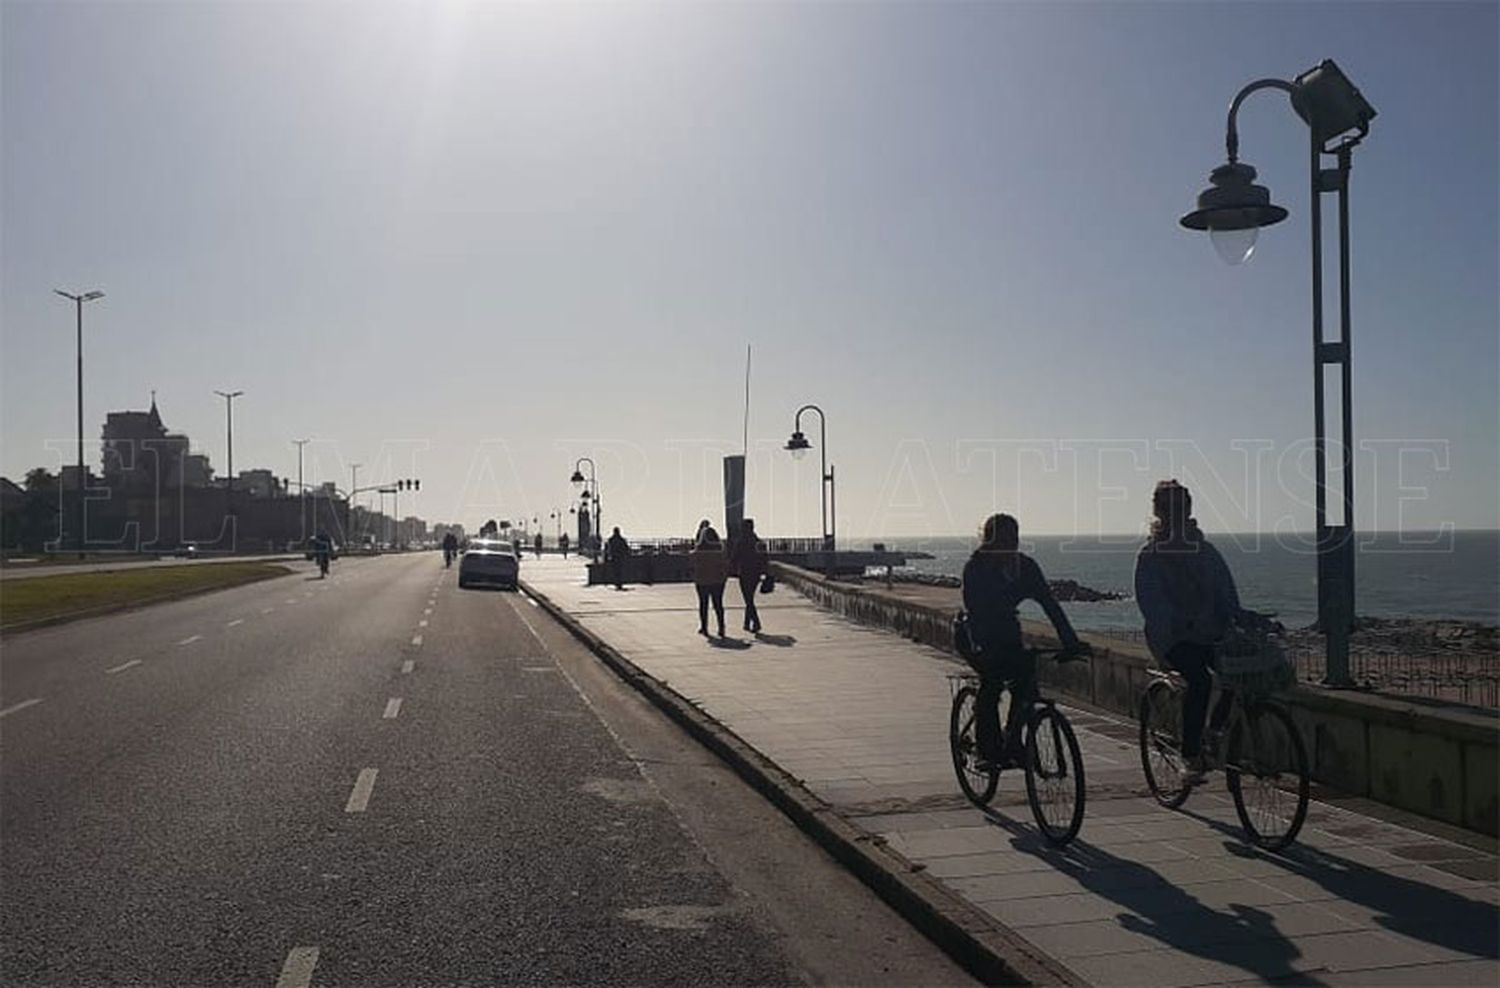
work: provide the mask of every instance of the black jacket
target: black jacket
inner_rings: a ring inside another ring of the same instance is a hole
[[[1040,604],[1052,622],[1064,647],[1076,647],[1078,640],[1065,614],[1053,595],[1038,565],[1028,555],[1017,553],[1014,574],[1007,572],[1000,554],[975,552],[964,567],[962,593],[974,641],[982,649],[1017,649],[1024,645],[1016,607],[1027,598]]]

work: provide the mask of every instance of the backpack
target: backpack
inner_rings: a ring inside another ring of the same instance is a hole
[[[977,663],[982,651],[974,640],[968,614],[961,608],[954,617],[952,625],[953,645],[954,651],[971,665],[977,667]]]

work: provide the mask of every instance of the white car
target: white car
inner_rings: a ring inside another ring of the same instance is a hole
[[[501,585],[515,590],[518,586],[519,563],[510,544],[490,539],[471,540],[461,557],[458,584],[461,589],[478,584]]]

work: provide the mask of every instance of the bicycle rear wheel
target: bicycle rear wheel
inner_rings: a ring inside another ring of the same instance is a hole
[[[950,749],[959,784],[966,797],[977,805],[984,806],[993,798],[998,785],[999,773],[998,768],[984,773],[974,767],[980,759],[975,729],[975,717],[977,706],[977,688],[966,684],[955,694],[950,715]]]
[[[1157,802],[1166,808],[1173,809],[1183,805],[1192,789],[1184,783],[1185,765],[1181,752],[1182,724],[1182,691],[1166,679],[1156,679],[1149,684],[1140,701],[1139,716],[1139,743],[1142,766],[1148,786]]]
[[[1307,754],[1301,737],[1288,713],[1276,703],[1250,701],[1245,704],[1243,717],[1237,718],[1228,738],[1226,765],[1226,782],[1242,824],[1253,843],[1266,850],[1280,850],[1294,841],[1305,819],[1309,801],[1310,781]]]
[[[1052,705],[1043,705],[1034,711],[1027,737],[1025,771],[1028,800],[1039,828],[1049,843],[1062,847],[1078,834],[1084,816],[1086,785],[1081,754],[1076,737],[1065,716]]]

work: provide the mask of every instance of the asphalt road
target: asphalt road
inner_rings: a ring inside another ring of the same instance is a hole
[[[0,976],[5,985],[369,985],[579,983],[609,985],[964,984],[963,974],[733,776],[608,673],[521,594],[459,590],[437,553],[340,561],[326,582],[304,568],[295,575],[166,605],[15,636],[0,645]]]

